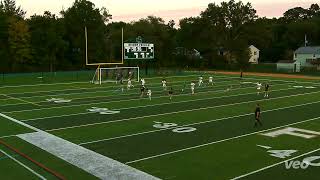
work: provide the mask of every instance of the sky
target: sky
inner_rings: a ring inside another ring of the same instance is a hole
[[[166,21],[168,21],[172,19],[176,21],[185,17],[198,16],[201,11],[205,10],[209,3],[215,3],[219,4],[224,0],[91,0],[98,8],[105,7],[108,9],[113,16],[113,21],[122,21],[126,22],[135,21],[148,16],[149,15],[153,15],[161,17]],[[314,3],[318,3],[318,0],[247,0],[243,0],[243,2],[251,2],[252,6],[257,10],[257,14],[262,17],[277,17],[282,16],[285,11],[294,7],[302,7],[307,8]],[[74,0],[16,0],[17,4],[21,6],[27,13],[27,17],[28,17],[34,14],[43,14],[44,11],[49,11],[58,15],[61,10],[72,6]]]

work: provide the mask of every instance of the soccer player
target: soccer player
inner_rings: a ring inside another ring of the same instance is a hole
[[[213,77],[211,75],[209,78],[209,85],[210,83],[213,87]]]
[[[199,78],[198,86],[200,87],[203,83],[203,77],[201,75]]]
[[[240,75],[240,80],[242,80],[243,76],[243,72],[241,68]]]
[[[262,83],[258,82],[257,85],[257,95],[259,95],[262,87]]]
[[[181,91],[182,92],[184,92],[185,88],[186,90],[187,83],[188,82],[184,81]]]
[[[265,85],[265,93],[264,97],[269,98],[269,90],[270,86],[267,82]]]
[[[191,82],[190,86],[191,84],[191,90],[193,96],[195,94],[194,89],[195,91],[195,84],[196,83],[192,82]]]
[[[140,89],[141,93],[140,97],[141,99],[144,95],[145,91],[145,86],[141,86]]]
[[[127,90],[130,90],[131,87],[135,87],[132,85],[132,82],[130,78],[129,78],[127,82]]]
[[[255,114],[255,122],[254,127],[257,127],[258,123],[261,127],[262,125],[260,118],[261,111],[260,106],[259,104],[256,105]]]
[[[169,95],[169,99],[172,100],[173,92],[173,88],[171,87],[168,93]]]
[[[144,86],[145,86],[145,82],[146,83],[144,78],[142,78],[141,81],[141,85]]]
[[[151,99],[152,93],[153,92],[149,89],[145,89],[147,90],[147,97],[148,95],[150,102],[152,98]]]
[[[166,79],[163,79],[162,82],[162,86],[164,91],[168,90],[167,89],[167,83]]]

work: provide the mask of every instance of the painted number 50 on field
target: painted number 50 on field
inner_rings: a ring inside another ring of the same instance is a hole
[[[154,122],[156,123],[152,126],[155,128],[162,129],[172,129],[172,132],[177,133],[189,133],[197,130],[196,128],[192,127],[179,127],[179,125],[174,123],[170,123]]]

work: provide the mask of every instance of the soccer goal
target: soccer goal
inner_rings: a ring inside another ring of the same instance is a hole
[[[93,83],[98,84],[106,83],[110,82],[114,82],[116,83],[122,81],[126,82],[129,79],[134,82],[139,82],[140,78],[140,74],[139,76],[140,71],[139,67],[123,67],[105,68],[101,68],[101,67],[96,70],[95,76],[92,81]]]

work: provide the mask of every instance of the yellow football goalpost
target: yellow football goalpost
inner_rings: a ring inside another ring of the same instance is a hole
[[[92,83],[94,83],[96,78],[97,80],[96,82],[100,82],[98,83],[101,84],[101,70],[102,66],[113,65],[123,65],[124,63],[124,50],[123,43],[124,39],[123,34],[123,27],[122,30],[122,37],[121,44],[122,42],[121,48],[122,46],[121,55],[121,62],[114,62],[96,63],[90,63],[88,57],[88,32],[87,27],[84,28],[85,32],[85,50],[86,62],[86,66],[97,66],[97,68],[94,75],[92,79]]]

